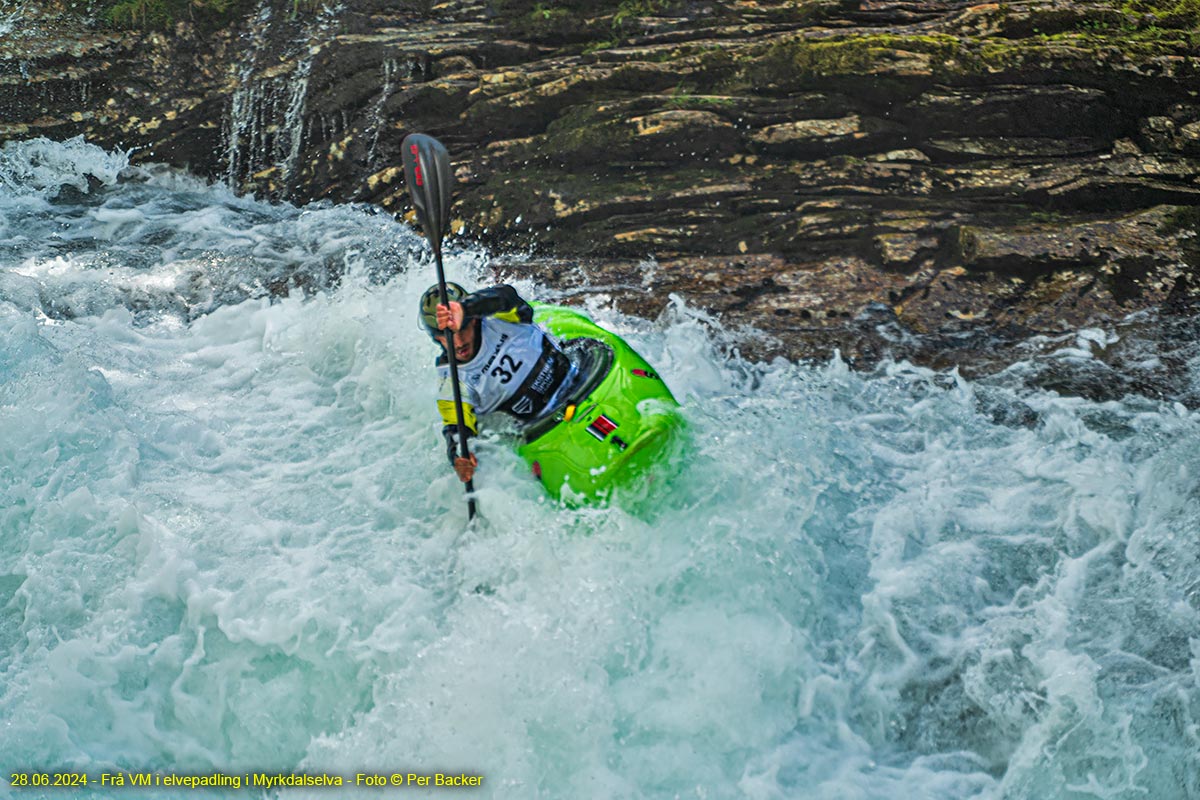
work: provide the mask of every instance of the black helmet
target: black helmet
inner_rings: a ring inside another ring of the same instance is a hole
[[[436,313],[437,307],[440,303],[440,289],[437,283],[425,290],[420,300],[420,306],[418,319],[420,326],[434,339],[440,332],[437,323]],[[446,287],[447,298],[448,302],[460,302],[469,293],[457,283],[447,282]]]

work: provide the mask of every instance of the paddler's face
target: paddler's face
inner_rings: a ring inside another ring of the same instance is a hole
[[[454,333],[455,353],[456,361],[460,363],[468,362],[474,357],[476,348],[476,328],[474,324],[468,323],[464,329]],[[447,348],[447,332],[443,331],[436,338],[443,348]]]

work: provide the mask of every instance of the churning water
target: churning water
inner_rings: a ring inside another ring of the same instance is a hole
[[[434,417],[433,347],[415,325],[413,305],[433,274],[421,240],[386,216],[360,207],[265,205],[163,170],[132,168],[84,142],[8,144],[0,153],[0,757],[4,796],[78,796],[79,791],[8,787],[14,771],[88,773],[93,797],[378,797],[438,794],[426,789],[107,789],[95,776],[123,771],[176,775],[434,773],[482,774],[482,788],[443,790],[444,795],[510,798],[1200,798],[1200,417],[1179,405],[1142,399],[1097,403],[1031,389],[986,387],[990,400],[1022,410],[1009,416],[981,411],[981,385],[899,363],[859,375],[842,365],[753,364],[726,356],[730,334],[679,302],[656,322],[624,317],[598,302],[592,312],[643,351],[683,401],[695,441],[682,479],[648,521],[616,509],[571,511],[552,504],[498,435],[479,445],[481,524],[468,527],[461,488],[448,469]],[[483,256],[468,249],[450,255],[450,275],[475,285],[486,278]],[[1085,330],[1061,357],[1085,360],[1106,336]],[[543,287],[517,282],[525,296],[553,299]]]

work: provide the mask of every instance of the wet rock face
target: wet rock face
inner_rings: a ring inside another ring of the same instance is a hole
[[[1200,202],[1200,31],[1188,4],[1023,2],[973,5],[955,2],[761,2],[456,0],[436,5],[409,0],[349,0],[338,13],[266,0],[219,29],[180,23],[171,32],[144,34],[90,28],[65,16],[35,19],[0,44],[0,138],[85,134],[102,144],[140,148],[135,157],[173,163],[272,198],[369,201],[402,215],[409,210],[397,150],[404,133],[419,130],[439,136],[452,151],[460,184],[457,213],[464,235],[505,250],[554,254],[522,265],[559,288],[600,286],[627,310],[654,316],[672,292],[736,325],[754,326],[770,334],[747,345],[753,354],[826,357],[833,347],[867,365],[888,352],[934,363],[990,364],[997,343],[1068,331],[1194,295],[1196,207]]]

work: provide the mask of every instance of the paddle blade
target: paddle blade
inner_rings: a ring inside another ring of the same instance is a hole
[[[425,134],[410,134],[402,142],[402,154],[406,181],[420,222],[435,251],[440,253],[440,245],[448,224],[453,182],[450,158],[446,148],[437,140]]]

